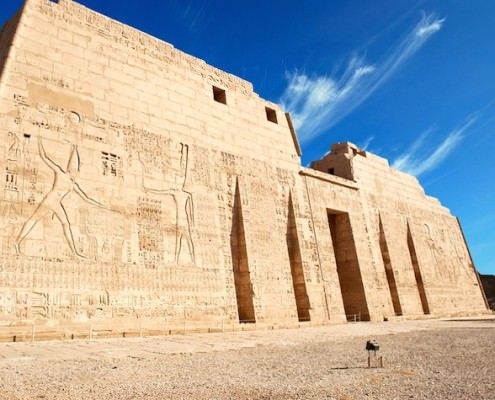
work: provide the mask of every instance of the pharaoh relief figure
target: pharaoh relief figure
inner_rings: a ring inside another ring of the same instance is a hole
[[[430,226],[427,224],[423,225],[425,237],[425,241],[430,252],[432,259],[434,262],[434,269],[436,277],[439,279],[441,278],[440,272],[440,263],[439,261],[437,247],[433,238]]]
[[[428,247],[432,256],[433,260],[435,264],[435,272],[436,278],[442,280],[442,282],[446,282],[453,283],[455,279],[456,274],[451,270],[449,263],[446,259],[448,256],[444,249],[443,239],[444,233],[442,232],[435,236],[432,229],[429,224],[424,224],[425,236],[425,240]]]
[[[189,145],[180,143],[180,166],[179,171],[175,176],[175,184],[173,188],[163,190],[147,187],[144,180],[144,175],[145,165],[138,153],[138,157],[143,169],[142,182],[142,187],[145,192],[160,195],[168,195],[173,197],[176,208],[176,228],[175,263],[178,264],[185,244],[186,245],[190,256],[191,262],[195,265],[195,251],[191,233],[194,225],[194,209],[192,193],[185,190],[188,168],[188,159]]]
[[[105,208],[102,204],[91,198],[82,190],[77,181],[80,171],[80,159],[77,147],[76,145],[71,145],[71,151],[66,169],[60,166],[48,156],[43,145],[41,138],[38,138],[38,149],[40,157],[47,166],[52,170],[54,175],[52,187],[43,199],[34,212],[25,222],[15,241],[15,247],[17,254],[21,254],[21,244],[38,222],[40,222],[45,216],[50,215],[59,221],[63,230],[64,236],[71,251],[75,256],[85,259],[84,255],[80,254],[75,244],[70,221],[64,206],[64,201],[70,193],[75,193],[84,201],[96,207]]]
[[[467,248],[464,242],[464,239],[461,233],[460,233],[454,229],[449,229],[449,235],[450,245],[453,250],[453,254],[454,258],[457,262],[458,270],[461,270],[465,277],[469,281],[473,281],[473,283],[477,283],[476,274],[476,270],[473,264]]]

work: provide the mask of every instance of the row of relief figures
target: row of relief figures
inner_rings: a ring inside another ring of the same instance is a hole
[[[211,304],[217,300],[219,304],[225,305],[221,298],[182,295],[178,294],[166,296],[157,296],[122,293],[112,293],[108,291],[95,291],[91,293],[55,292],[11,290],[4,292],[0,291],[0,316],[14,318],[18,320],[33,320],[48,319],[57,320],[68,319],[85,321],[89,319],[125,317],[151,318],[155,317],[175,319],[194,319],[196,314],[215,316],[220,312],[219,307]]]
[[[408,246],[410,252],[412,246],[419,255],[422,272],[432,281],[445,286],[449,284],[454,285],[464,281],[476,281],[473,265],[457,221],[452,216],[442,215],[436,215],[428,212],[412,219],[408,214],[401,214],[398,220],[388,220],[387,225],[390,233],[395,225],[396,237],[400,237],[402,232],[402,246]],[[374,242],[380,241],[381,252],[386,251],[388,256],[388,247],[393,243],[387,235],[382,231],[383,227],[379,209],[377,209],[373,220],[374,228]],[[404,272],[404,269],[394,266],[394,273],[398,275]],[[410,243],[408,243],[408,230],[410,234]],[[382,241],[386,242],[384,251]],[[399,245],[394,237],[395,246]],[[410,229],[414,224],[414,230]]]
[[[64,163],[52,155],[54,151],[45,145],[41,137],[36,138],[36,145],[30,135],[24,135],[22,143],[17,134],[9,132],[7,147],[4,155],[5,167],[3,199],[0,203],[0,224],[2,228],[1,252],[9,254],[14,250],[17,255],[48,256],[71,256],[83,260],[125,262],[135,263],[140,261],[151,267],[164,262],[186,263],[195,264],[196,260],[193,238],[194,220],[193,194],[187,190],[189,146],[181,142],[178,151],[178,165],[174,170],[174,184],[167,188],[156,188],[146,182],[146,165],[138,151],[137,158],[141,166],[140,193],[136,207],[136,224],[132,224],[117,212],[104,205],[104,199],[97,199],[90,195],[80,180],[81,164],[80,153],[76,144],[71,144]],[[102,173],[117,176],[120,172],[120,158],[114,154],[102,152]],[[39,183],[40,175],[46,175],[50,170],[53,176],[51,182]],[[172,235],[174,244],[170,246],[166,242]]]
[[[80,154],[77,145],[69,145],[64,161],[39,138],[9,132],[3,157],[5,164],[4,197],[0,204],[0,225],[2,229],[0,251],[5,254],[15,253],[46,257],[63,257],[72,256],[84,260],[107,262],[144,263],[149,269],[168,262],[196,264],[194,241],[194,211],[193,194],[186,189],[190,146],[181,143],[177,150],[177,165],[174,169],[173,185],[166,189],[154,187],[146,182],[146,154],[139,145],[134,157],[141,166],[140,193],[136,206],[136,224],[132,223],[103,205],[102,200],[87,195],[88,191],[79,179],[81,163]],[[450,271],[449,255],[451,246],[464,265],[466,257],[461,240],[457,237],[448,244],[443,230],[434,238],[429,226],[425,225],[425,238],[439,273],[437,277],[450,280],[456,277],[455,271]],[[121,157],[108,152],[101,152],[101,173],[117,177],[123,174]],[[52,172],[53,180],[46,183],[39,194],[39,177],[41,168]],[[76,197],[85,204],[72,210],[69,203]]]

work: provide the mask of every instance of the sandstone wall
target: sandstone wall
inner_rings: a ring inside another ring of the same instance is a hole
[[[60,320],[159,318],[170,320],[237,320],[231,241],[236,186],[241,204],[256,320],[294,320],[297,316],[286,239],[289,191],[296,185],[299,157],[285,116],[278,107],[254,95],[250,84],[218,70],[159,41],[68,1],[30,0],[22,15],[1,85],[1,126],[2,142],[0,162],[6,171],[2,216],[2,316],[9,320],[53,319]],[[213,101],[212,86],[226,90],[227,105]],[[267,120],[265,106],[276,111],[278,124]]]
[[[431,309],[441,314],[481,309],[478,291],[455,220],[437,202],[425,197],[416,182],[403,186],[400,182],[413,179],[401,177],[395,181],[406,197],[386,196],[391,171],[380,161],[353,162],[360,179],[345,179],[300,167],[299,148],[289,121],[279,107],[258,97],[248,82],[209,66],[167,44],[69,1],[28,0],[22,13],[4,28],[0,41],[1,68],[0,97],[0,167],[4,174],[0,197],[0,320],[8,324],[36,321],[53,325],[94,321],[116,326],[132,326],[150,320],[158,330],[182,321],[211,324],[237,323],[245,317],[250,322],[344,321],[356,316],[377,321],[395,314],[380,250],[379,214],[386,237],[407,237],[406,219],[413,237]],[[404,257],[407,240],[387,240],[404,315],[423,315],[410,258]],[[433,221],[429,233],[444,235],[432,251],[423,221]],[[214,90],[226,95],[226,104],[214,100]],[[455,255],[450,256],[450,239],[456,242]],[[445,282],[434,281],[445,273]]]
[[[415,178],[391,168],[386,160],[367,152],[362,152],[354,145],[346,143],[334,146],[332,153],[323,159],[314,163],[314,167],[324,171],[332,169],[334,173],[341,173],[352,178],[359,187],[366,220],[370,229],[370,236],[373,259],[370,265],[376,265],[378,277],[385,267],[381,249],[375,245],[379,241],[380,226],[387,245],[389,259],[397,289],[400,304],[404,315],[424,314],[425,310],[434,315],[446,315],[466,311],[473,311],[486,309],[476,272],[457,220],[437,199],[427,196]],[[422,304],[420,289],[418,292],[418,279],[423,282],[426,307]],[[412,258],[410,253],[415,253],[417,258],[416,269]]]

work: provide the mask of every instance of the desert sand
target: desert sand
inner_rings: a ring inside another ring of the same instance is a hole
[[[493,399],[495,394],[495,320],[485,320],[415,321],[351,324],[285,330],[263,331],[84,341],[0,344],[0,399],[280,399]],[[378,340],[384,360],[384,369],[368,369],[365,343],[370,337]]]

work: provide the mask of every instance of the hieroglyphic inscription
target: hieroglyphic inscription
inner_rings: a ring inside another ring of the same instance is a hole
[[[18,213],[16,206],[20,199],[19,192],[18,171],[21,165],[20,163],[21,153],[19,144],[19,140],[16,134],[9,132],[8,136],[9,138],[9,146],[7,154],[7,161],[5,169],[4,192],[4,199],[5,203],[2,215],[6,217],[16,217]]]
[[[17,195],[19,191],[18,180],[18,170],[19,166],[20,156],[19,140],[16,134],[9,132],[9,140],[10,144],[8,149],[7,158],[7,162],[5,178],[5,197],[9,198],[8,192],[15,192],[15,198],[12,198],[12,201],[17,201]]]
[[[240,90],[244,93],[252,92],[252,84],[228,73],[208,65],[203,61],[175,49],[168,43],[154,39],[143,33],[88,10],[64,0],[57,8],[53,4],[40,2],[36,6],[42,14],[48,15],[52,18],[60,20],[67,24],[78,24],[88,31],[126,48],[141,57],[150,58],[160,62],[160,67],[164,69],[168,64],[179,65],[190,70],[213,83],[219,84],[233,90]]]
[[[38,169],[37,164],[34,158],[35,158],[30,150],[31,140],[31,134],[24,134],[24,153],[25,157],[24,166],[24,186],[23,191],[24,201],[30,206],[34,206],[37,201],[37,197]]]
[[[164,257],[162,226],[162,210],[161,201],[143,196],[138,198],[137,211],[137,219],[140,256],[147,268],[156,268],[163,261]]]
[[[102,151],[101,153],[102,155],[101,157],[103,174],[104,176],[121,177],[123,176],[122,169],[122,162],[121,157],[114,154]]]
[[[264,100],[251,95],[252,85],[185,54],[163,42],[97,14],[68,0],[59,1],[31,0],[26,3],[25,27],[2,77],[0,128],[0,163],[3,183],[0,187],[0,313],[5,320],[44,319],[85,321],[89,318],[123,317],[122,321],[141,321],[141,317],[189,318],[195,320],[236,319],[235,279],[232,274],[232,251],[233,201],[238,183],[246,250],[253,281],[256,312],[264,321],[292,319],[295,314],[287,236],[289,218],[299,247],[313,314],[321,320],[343,313],[332,251],[326,208],[349,212],[370,307],[383,307],[374,291],[386,285],[373,266],[376,259],[377,217],[369,214],[380,208],[389,183],[372,184],[368,174],[359,175],[362,162],[370,162],[369,174],[387,175],[385,164],[355,152],[350,166],[355,183],[336,177],[321,180],[305,179],[292,145],[281,136],[290,133],[282,120],[276,125],[264,125]],[[459,275],[457,264],[470,268],[470,260],[455,227],[450,227],[437,215],[446,213],[438,207],[432,211],[432,230],[416,237],[422,264],[430,256],[424,240],[433,241],[433,256],[443,274]],[[407,191],[409,197],[395,196],[400,183],[384,207],[405,220],[415,205],[427,209],[435,206],[416,196],[418,186]],[[228,90],[232,95],[227,108],[216,110],[210,95],[211,84]],[[467,285],[455,284],[465,290],[464,299],[471,299],[473,279]],[[343,187],[364,192],[371,187],[369,199]],[[33,51],[42,38],[47,51]],[[427,218],[418,218],[416,234]],[[390,232],[399,231],[398,224],[391,224]],[[456,296],[442,293],[447,302]],[[442,284],[450,278],[438,274]]]

